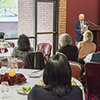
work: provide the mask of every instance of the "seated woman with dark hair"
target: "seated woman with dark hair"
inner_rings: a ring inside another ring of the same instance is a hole
[[[59,51],[57,52],[60,52],[66,55],[68,59],[69,60],[73,61],[77,61],[78,57],[78,50],[77,46],[73,46],[71,45],[72,41],[72,40],[69,34],[65,33],[61,35],[60,34],[59,40],[59,44],[60,42],[61,48],[57,50]]]
[[[43,86],[35,85],[32,89],[28,95],[28,100],[83,100],[82,96],[82,92],[80,88],[77,86],[72,86],[71,83],[71,70],[70,66],[68,62],[68,59],[64,56],[60,54],[56,54],[58,55],[53,55],[55,56],[50,57],[45,66],[43,74],[43,80],[45,84],[45,86]]]
[[[12,53],[11,56],[16,58],[20,58],[24,60],[25,60],[26,55],[30,53],[33,53],[34,51],[35,50],[31,47],[30,46],[29,38],[24,34],[23,34],[19,36],[18,41],[18,47],[16,47],[14,48]]]

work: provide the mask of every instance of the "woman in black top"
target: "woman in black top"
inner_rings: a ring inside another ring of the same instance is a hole
[[[72,40],[69,34],[66,33],[62,34],[59,38],[59,42],[61,46],[60,50],[59,48],[58,51],[59,52],[60,52],[66,55],[68,59],[69,60],[73,61],[77,61],[78,55],[78,50],[77,46],[73,46],[71,45],[72,41]]]
[[[70,66],[66,57],[60,54],[56,55],[55,55],[50,58],[49,59],[46,64],[44,70],[43,76],[43,80],[45,84],[45,86],[43,86],[35,85],[32,89],[28,95],[28,100],[83,100],[82,97],[82,93],[81,89],[77,86],[71,86],[71,70]]]

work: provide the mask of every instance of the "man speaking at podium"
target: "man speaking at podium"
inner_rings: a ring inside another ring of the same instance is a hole
[[[83,40],[83,33],[88,29],[88,25],[89,25],[87,21],[84,21],[84,16],[85,18],[84,14],[79,14],[79,21],[75,22],[75,26],[74,29],[76,33],[75,38],[75,44],[77,47],[78,42],[82,40]]]

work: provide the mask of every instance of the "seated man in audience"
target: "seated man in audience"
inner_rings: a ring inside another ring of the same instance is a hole
[[[91,60],[92,61],[96,62],[100,62],[100,52],[96,52],[94,53],[93,54]]]
[[[66,33],[62,34],[59,38],[59,42],[61,46],[60,50],[59,48],[58,51],[59,52],[60,52],[66,55],[68,59],[68,60],[73,61],[77,61],[78,55],[78,50],[77,46],[73,46],[71,45],[72,41],[72,40],[69,34]]]
[[[28,96],[28,100],[83,100],[82,91],[78,86],[72,85],[71,84],[71,69],[67,58],[64,56],[60,54],[56,54],[58,55],[55,55],[51,57],[50,57],[45,66],[43,74],[43,82],[46,84],[42,84],[45,86],[35,85],[29,93]]]
[[[98,52],[88,54],[86,58],[84,59],[85,63],[88,62],[92,61],[95,62],[100,62],[100,51]]]

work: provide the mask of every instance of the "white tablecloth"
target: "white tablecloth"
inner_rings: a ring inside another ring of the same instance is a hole
[[[19,73],[22,72],[20,73],[24,74],[25,78],[26,76],[27,82],[20,85],[9,86],[9,90],[7,94],[8,97],[10,97],[6,100],[27,100],[27,95],[22,94],[18,94],[16,90],[16,89],[29,86],[32,87],[36,84],[38,84],[38,83],[42,78],[42,76],[37,78],[31,78],[27,75],[35,71],[37,70],[27,69],[21,69],[20,68]],[[82,90],[83,91],[83,86],[82,85],[77,79],[73,78],[72,79],[73,82],[73,79]],[[3,100],[1,97],[3,97],[4,94],[1,92],[1,89],[0,92],[0,100]],[[84,93],[84,91],[83,93],[83,97],[84,99],[82,100],[85,100]],[[42,73],[42,72],[43,71],[39,72]]]

